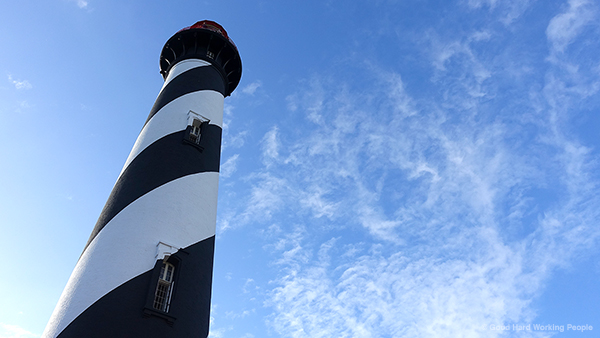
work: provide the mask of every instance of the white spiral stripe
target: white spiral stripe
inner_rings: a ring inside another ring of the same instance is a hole
[[[97,300],[127,281],[153,268],[157,242],[164,242],[179,248],[184,248],[215,235],[218,183],[218,173],[206,172],[187,176],[177,179],[155,189],[130,204],[112,219],[94,239],[84,252],[77,264],[62,294],[42,337],[56,337],[70,323]]]

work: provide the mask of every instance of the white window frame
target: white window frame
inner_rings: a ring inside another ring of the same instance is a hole
[[[154,309],[167,313],[168,313],[170,305],[171,298],[174,285],[175,265],[165,262],[164,262],[161,268],[158,281],[157,286],[155,293],[153,304]]]
[[[203,122],[209,123],[211,120],[191,110],[188,113],[188,123],[187,125],[191,128],[189,137],[189,141],[194,143],[198,145],[200,144],[201,136],[201,132],[200,128]]]

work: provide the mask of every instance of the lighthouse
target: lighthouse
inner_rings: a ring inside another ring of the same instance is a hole
[[[160,72],[164,79],[164,84],[132,149],[44,332],[43,337],[100,337],[104,338],[135,337],[208,337],[209,327],[219,171],[224,99],[234,91],[241,78],[241,61],[237,48],[224,29],[217,23],[205,20],[179,31],[166,42],[160,56]]]

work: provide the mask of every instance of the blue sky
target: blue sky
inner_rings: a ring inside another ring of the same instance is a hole
[[[243,78],[237,90],[225,102],[212,311],[211,337],[594,337],[600,329],[599,175],[600,5],[594,1],[471,0],[457,1],[202,1],[188,2],[37,0],[6,3],[0,15],[0,245],[5,253],[1,279],[0,338],[39,338],[162,84],[157,58],[164,43],[176,31],[206,18],[222,24],[239,48],[243,62]],[[564,326],[564,332],[533,330],[536,324]],[[593,331],[570,331],[567,325],[592,325]],[[532,325],[531,331],[516,331],[512,325]]]

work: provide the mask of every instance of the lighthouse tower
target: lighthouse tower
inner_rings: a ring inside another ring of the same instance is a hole
[[[201,21],[178,32],[167,41],[160,54],[160,70],[165,82],[83,251],[44,332],[43,337],[97,337],[101,338],[138,337],[207,337],[209,326],[219,170],[224,98],[233,92],[241,79],[241,62],[236,46],[221,26],[211,21]]]

